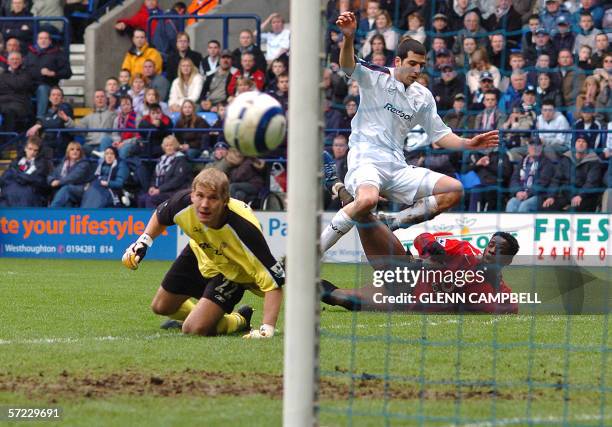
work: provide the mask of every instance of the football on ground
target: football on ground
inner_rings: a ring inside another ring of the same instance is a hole
[[[261,156],[277,148],[284,140],[286,129],[286,120],[280,103],[270,95],[257,92],[245,92],[234,99],[228,107],[224,124],[224,134],[227,142],[246,156]]]

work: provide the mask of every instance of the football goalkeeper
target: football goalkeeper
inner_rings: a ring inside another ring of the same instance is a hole
[[[273,337],[282,299],[282,288],[285,276],[283,266],[273,257],[261,231],[261,226],[251,210],[244,202],[229,198],[229,184],[226,175],[217,169],[205,169],[194,178],[191,189],[180,191],[156,209],[141,236],[126,250],[122,260],[125,266],[135,270],[156,238],[169,226],[176,224],[191,240],[166,274],[151,304],[152,310],[157,314],[184,321],[181,328],[184,333],[205,336],[230,333],[249,328],[252,309],[231,312],[243,295],[246,289],[264,298],[263,323],[259,329],[250,331],[245,337],[256,338]],[[190,296],[198,299],[197,305],[190,301]]]

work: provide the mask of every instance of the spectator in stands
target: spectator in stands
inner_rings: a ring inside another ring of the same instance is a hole
[[[545,0],[545,8],[540,14],[540,20],[543,27],[547,29],[549,33],[553,32],[555,29],[555,24],[558,24],[560,16],[564,18],[568,23],[571,22],[571,18],[570,14],[564,6],[562,6],[560,0]]]
[[[104,208],[121,206],[121,198],[123,194],[123,187],[129,176],[129,170],[127,165],[119,156],[116,148],[112,147],[107,147],[103,153],[103,158],[101,158],[94,173],[94,179],[85,185],[80,202],[80,208]]]
[[[547,157],[542,154],[543,150],[542,142],[536,137],[531,139],[528,145],[527,154],[519,163],[515,164],[509,190],[513,196],[507,203],[506,208],[506,212],[519,212],[523,213],[532,212],[536,212],[543,201],[543,197],[546,193],[555,172],[555,166]]]
[[[190,39],[188,34],[184,32],[178,32],[176,39],[176,50],[173,50],[169,56],[164,69],[169,82],[173,82],[178,75],[179,63],[183,58],[190,58],[196,69],[200,68],[202,61],[202,56],[199,52],[195,51],[190,48]]]
[[[110,97],[112,95],[119,97],[124,94],[121,94],[120,95],[119,88],[119,80],[115,77],[110,77],[106,80],[105,85],[105,92],[107,97]],[[127,90],[126,92],[125,94],[127,94]]]
[[[612,52],[607,34],[601,33],[595,36],[595,49],[593,55],[592,53],[591,62],[594,68],[603,68],[603,60],[605,55]]]
[[[55,86],[50,89],[48,104],[48,108],[46,112],[43,116],[38,118],[35,124],[27,130],[26,136],[31,138],[42,133],[42,138],[40,150],[44,158],[51,159],[64,153],[71,136],[67,133],[58,134],[54,132],[45,132],[46,129],[55,129],[70,128],[74,127],[74,113],[70,104],[64,102],[64,95],[61,88]]]
[[[460,48],[459,52],[456,56],[456,62],[457,66],[461,68],[468,69],[470,64],[471,56],[476,50],[478,46],[475,38],[471,37],[465,37],[460,45],[458,41],[454,44],[456,50]]]
[[[224,142],[217,142],[214,147],[211,159],[212,161],[205,166],[205,168],[216,168],[228,175],[231,168],[232,167],[227,160],[226,157],[230,148],[228,144]]]
[[[121,68],[129,71],[133,77],[136,73],[142,74],[144,63],[148,58],[154,62],[156,70],[161,70],[163,65],[162,57],[156,49],[147,44],[145,31],[140,29],[136,29],[132,37],[132,45],[125,56]],[[154,0],[145,0],[148,1],[156,1]]]
[[[40,118],[46,113],[50,87],[58,85],[61,79],[68,79],[72,76],[72,72],[67,54],[57,47],[52,44],[51,35],[45,31],[40,31],[37,36],[37,43],[29,48],[29,52],[24,61],[24,66],[29,70],[36,88],[36,117]]]
[[[587,139],[582,135],[578,135],[575,142],[575,152],[569,151],[562,157],[551,182],[547,196],[542,204],[541,209],[548,211],[559,211],[564,210],[584,212],[592,212],[596,209],[599,196],[601,192],[603,166],[598,156],[589,149]]]
[[[74,13],[84,14],[88,14],[88,4],[89,0],[68,0],[63,3],[63,15],[69,20],[70,26],[70,37],[71,43],[75,43],[80,44],[84,43],[84,35],[86,28],[89,24],[89,20],[73,16]]]
[[[403,34],[403,38],[407,36],[424,44],[426,39],[426,36],[424,24],[424,19],[418,12],[414,12],[407,16],[408,24],[408,30]]]
[[[597,109],[601,109],[605,108],[606,102],[606,94],[602,93],[600,83],[597,75],[592,75],[585,78],[583,74],[584,80],[579,90],[577,98],[575,100],[576,110],[580,111],[585,104],[593,104]]]
[[[449,20],[451,28],[448,30],[460,31],[463,27],[464,19],[467,13],[475,9],[475,2],[468,0],[454,0],[448,13]]]
[[[518,70],[512,72],[510,79],[510,85],[506,91],[502,96],[499,102],[499,109],[505,114],[511,111],[513,105],[517,103],[521,98],[527,82],[527,74],[523,71]]]
[[[201,131],[193,131],[191,132],[176,132],[176,137],[180,144],[180,151],[184,153],[191,160],[201,157],[203,150],[210,150],[209,139],[209,134]],[[190,100],[185,100],[182,105],[180,115],[175,127],[178,129],[208,129],[210,126],[203,118],[196,114],[196,104]]]
[[[128,18],[119,19],[115,25],[115,29],[120,32],[132,32],[135,34],[137,30],[147,31],[147,22],[149,17],[163,14],[163,10],[158,7],[158,0],[144,0],[143,4],[136,14]],[[153,39],[159,20],[152,20],[151,25],[151,36]],[[157,69],[161,69],[161,65]]]
[[[369,40],[370,49],[370,53],[364,57],[364,60],[368,62],[372,62],[373,54],[383,54],[385,57],[385,65],[390,66],[393,64],[394,52],[388,49],[387,50],[385,39],[383,35],[379,34],[374,34]]]
[[[289,88],[289,76],[287,73],[283,73],[278,76],[277,86],[276,84],[276,90],[269,92],[281,105],[286,115],[288,110]]]
[[[519,107],[526,111],[529,110],[533,111],[537,114],[539,111],[539,106],[537,105],[536,88],[532,85],[527,85],[524,90],[519,101],[512,105],[513,108],[518,106]]]
[[[192,62],[189,58],[183,58],[179,64],[179,75],[173,82],[170,90],[169,105],[171,111],[176,112],[180,112],[183,102],[188,99],[194,102],[198,102],[204,83],[204,79]]]
[[[509,69],[509,58],[510,56],[506,44],[505,36],[502,34],[493,34],[489,36],[490,44],[488,50],[488,54],[491,64],[495,66],[500,70],[504,71]]]
[[[146,85],[145,80],[143,75],[139,73],[134,73],[132,79],[131,88],[128,92],[128,96],[130,96],[134,110],[140,115],[143,116],[143,109],[145,101],[145,91]]]
[[[379,1],[375,0],[367,0],[365,15],[359,21],[357,31],[358,42],[361,44],[367,34],[371,31],[375,29],[375,23],[376,17],[381,13],[380,5]],[[333,23],[334,23],[338,16],[336,16]]]
[[[149,59],[144,62],[143,67],[143,76],[147,87],[150,88],[156,89],[159,95],[160,99],[165,101],[168,97],[169,93],[170,85],[169,81],[162,75],[157,73],[157,70],[154,61]]]
[[[574,13],[574,17],[578,19],[573,20],[578,21],[580,16],[584,13],[588,13],[591,15],[594,22],[594,26],[601,29],[604,13],[604,8],[598,4],[598,0],[580,0],[581,7]]]
[[[265,92],[274,92],[277,88],[277,80],[279,75],[287,72],[287,68],[284,62],[279,59],[275,59],[272,63],[268,72],[266,75],[266,82],[264,88]]]
[[[64,17],[63,5],[63,1],[59,0],[33,0],[31,10],[32,15],[36,17]],[[61,36],[64,24],[60,21],[39,21],[39,25],[38,27],[39,31],[44,31],[57,36]]]
[[[436,62],[436,58],[439,52],[443,50],[448,51],[447,46],[446,40],[442,37],[436,36],[431,41],[431,47],[428,51],[426,57],[426,67],[431,68],[435,68]]]
[[[450,31],[448,20],[448,18],[445,14],[441,13],[436,13],[433,17],[432,29],[432,33],[428,37],[428,45],[432,43],[434,38],[438,37],[442,38],[445,42],[445,47],[452,50],[455,40],[453,36],[448,34]],[[429,16],[425,16],[426,21]],[[428,48],[432,48],[432,46],[427,46]]]
[[[473,38],[478,46],[486,47],[486,43],[487,39],[486,34],[481,27],[480,22],[480,17],[476,11],[470,11],[464,16],[463,23],[463,27],[457,33],[455,45],[455,51],[456,55],[460,52],[459,48],[463,46],[463,42],[465,38]],[[469,51],[468,55],[472,53]]]
[[[148,115],[143,116],[138,126],[139,129],[146,130],[152,132],[140,132],[141,140],[141,152],[149,157],[156,158],[162,154],[161,148],[161,144],[164,139],[170,132],[172,125],[171,119],[162,112],[161,106],[157,105],[151,105],[150,110]]]
[[[557,31],[553,32],[553,37],[552,41],[555,51],[558,52],[563,49],[568,49],[572,50],[575,43],[575,39],[576,37],[575,33],[571,30],[570,21],[568,17],[564,15],[560,15],[556,21]]]
[[[518,105],[512,108],[512,111],[507,120],[502,125],[502,129],[514,131],[526,130],[527,131],[531,130],[535,128],[537,116],[531,105],[526,108]],[[527,149],[527,144],[531,137],[531,132],[508,132],[505,142],[506,147],[511,149],[508,154],[513,161],[517,160],[517,156],[525,156]]]
[[[13,160],[6,171],[0,176],[0,207],[42,207],[45,203],[45,195],[47,188],[47,184],[46,179],[48,171],[48,163],[40,154],[41,146],[40,139],[36,136],[31,136],[28,140],[25,146],[23,155]]]
[[[206,77],[214,72],[219,65],[220,58],[220,54],[221,46],[219,40],[209,40],[207,47],[207,51],[208,55],[203,58],[201,64],[201,68],[200,73]]]
[[[391,18],[388,12],[383,10],[377,17],[375,23],[375,29],[369,32],[366,37],[367,40],[371,41],[373,36],[377,34],[382,35],[385,41],[385,48],[393,51],[395,50],[399,41],[399,34],[393,27]],[[361,53],[362,57],[366,57],[372,50],[370,43],[365,43],[362,47]]]
[[[485,108],[484,103],[485,93],[493,91],[496,95],[496,99],[499,100],[501,93],[498,89],[494,87],[493,82],[493,75],[487,71],[483,71],[480,75],[478,89],[470,94],[468,105],[468,109],[472,112],[477,112],[482,110]]]
[[[265,162],[258,158],[243,156],[240,152],[236,150],[235,155],[237,159],[229,173],[230,189],[230,197],[249,203],[254,201],[265,186],[265,180],[263,176],[265,169]],[[231,152],[235,151],[232,148]]]
[[[509,59],[509,76],[502,77],[501,81],[498,88],[502,93],[506,92],[511,85],[511,75],[516,71],[521,72],[525,71],[526,64],[523,53],[517,50],[513,50],[515,51],[511,51]]]
[[[132,98],[128,95],[120,97],[119,102],[120,107],[119,112],[113,122],[113,129],[124,129],[121,131],[112,132],[111,139],[105,138],[100,145],[100,151],[103,152],[109,147],[114,147],[117,151],[117,158],[126,159],[137,154],[139,149],[139,134],[137,131],[140,120],[140,116],[133,107]]]
[[[498,87],[501,79],[501,75],[498,68],[489,63],[488,57],[484,48],[478,48],[472,53],[471,58],[470,69],[466,75],[466,82],[471,93],[478,90],[480,86],[481,75],[486,72],[493,77],[493,86]]]
[[[431,170],[440,173],[450,176],[455,177],[457,160],[461,157],[459,153],[444,149],[434,142],[431,146],[411,151],[407,155],[407,163],[417,167],[423,167]]]
[[[604,130],[604,127],[600,121],[595,118],[595,105],[591,103],[585,103],[577,114],[578,119],[573,124],[572,129],[576,131],[573,135],[582,135],[586,138],[589,149],[602,158],[604,157],[605,139],[600,132],[588,132],[591,131],[599,131]]]
[[[483,22],[483,26],[489,31],[502,30],[505,32],[517,32],[507,37],[508,44],[512,47],[518,47],[521,40],[521,34],[520,32],[522,24],[522,19],[519,13],[515,10],[512,0],[497,0],[497,6],[494,12]]]
[[[349,96],[347,96],[344,101],[344,108],[345,110],[341,122],[340,120],[339,129],[345,129],[346,131],[341,133],[348,138],[350,134],[351,122],[355,115],[357,111],[358,104],[356,98]]]
[[[503,208],[504,204],[504,196],[502,189],[507,189],[512,173],[512,168],[510,160],[507,154],[502,151],[502,155],[497,148],[484,153],[474,152],[469,152],[469,161],[464,162],[463,173],[468,173],[473,170],[478,176],[480,184],[473,188],[470,199],[469,211],[473,212],[480,211],[496,211]]]
[[[229,50],[225,50],[221,52],[220,63],[216,70],[211,74],[206,77],[199,100],[201,106],[204,101],[210,102],[213,105],[227,101],[229,94],[228,88],[233,73],[238,71],[232,67],[232,57]]]
[[[152,44],[160,53],[165,63],[175,50],[176,41],[179,34],[185,30],[185,20],[178,18],[164,18],[159,20],[153,21],[153,23],[158,23],[152,38]],[[187,8],[184,2],[180,1],[174,3],[172,8],[165,12],[165,14],[180,15],[185,15]]]
[[[172,134],[163,138],[162,146],[163,154],[157,163],[147,192],[139,195],[138,200],[139,207],[146,208],[154,208],[168,199],[179,190],[183,189],[188,187],[191,180],[191,173],[185,155],[179,150],[180,146],[179,142]]]
[[[78,124],[78,128],[91,129],[107,129],[112,128],[114,120],[116,116],[116,112],[108,109],[108,100],[105,91],[101,89],[97,89],[94,94],[94,105],[93,112],[81,119]],[[84,151],[89,154],[98,149],[103,138],[111,139],[110,135],[103,132],[89,132],[85,134],[85,143],[83,147]]]
[[[30,125],[31,111],[31,103],[30,99],[33,91],[33,86],[32,77],[29,72],[22,64],[23,60],[20,52],[11,52],[8,56],[8,70],[0,74],[0,111],[3,121],[2,127],[4,131],[13,131],[22,129],[25,121]]]
[[[579,23],[579,28],[575,40],[573,48],[573,53],[578,54],[579,49],[584,45],[591,47],[593,49],[595,46],[595,39],[597,35],[603,32],[599,29],[594,27],[593,19],[589,12],[582,12],[580,16]]]
[[[325,93],[325,99],[330,100],[334,104],[342,104],[348,92],[348,87],[343,76],[335,69],[325,68],[323,71],[323,86]]]
[[[526,30],[523,34],[521,44],[522,50],[526,52],[534,47],[536,38],[536,32],[538,28],[542,28],[540,20],[539,15],[533,14],[529,16],[527,25]]]
[[[232,63],[234,68],[242,69],[242,55],[246,52],[253,54],[255,62],[255,68],[262,71],[267,69],[267,64],[266,59],[259,47],[254,44],[254,39],[253,34],[250,30],[244,29],[239,33],[239,44],[241,45],[232,52]]]
[[[344,181],[344,179],[348,171],[348,153],[349,149],[347,136],[343,134],[337,134],[333,139],[332,148],[332,152],[336,166],[337,177],[340,181]]]
[[[288,60],[287,56],[290,46],[290,30],[284,28],[284,20],[280,14],[276,13],[272,13],[261,25],[262,30],[270,24],[271,28],[271,32],[262,32],[261,37],[262,42],[266,42],[266,52],[265,57],[269,65],[274,59],[281,58],[286,61]]]
[[[537,117],[536,128],[543,131],[564,130],[569,130],[570,127],[566,117],[555,109],[555,104],[553,100],[545,100],[542,105],[541,114]],[[540,133],[539,138],[543,143],[545,148],[545,152],[550,153],[562,154],[570,148],[569,142],[571,138],[570,133]]]
[[[538,105],[542,106],[545,101],[552,101],[554,105],[562,106],[562,96],[560,91],[557,87],[553,87],[551,78],[549,73],[539,73],[538,78],[536,91],[537,101]]]
[[[443,120],[445,124],[453,129],[464,129],[468,127],[468,117],[466,113],[465,104],[465,97],[463,93],[457,93],[454,97],[452,109],[443,116]]]
[[[543,54],[548,55],[554,63],[556,60],[556,55],[554,47],[550,39],[549,32],[543,27],[541,27],[536,30],[535,42],[533,46],[524,50],[524,54],[527,65],[534,66],[536,62],[538,57]]]
[[[213,10],[222,1],[216,0],[192,0],[192,2],[188,5],[187,10],[187,14],[193,15],[202,16]],[[192,18],[187,20],[186,26],[189,26],[193,24],[198,21]]]
[[[144,101],[140,114],[142,116],[149,114],[151,105],[159,105],[162,109],[163,114],[168,115],[168,117],[171,113],[167,103],[162,101],[159,94],[155,88],[150,88],[146,89],[145,88]]]
[[[500,129],[505,120],[504,116],[497,108],[499,96],[499,92],[494,90],[491,90],[484,92],[482,104],[484,109],[476,115],[472,127],[475,129],[479,129],[482,131]]]
[[[12,37],[18,39],[21,43],[26,44],[31,43],[32,39],[32,23],[28,21],[16,20],[14,21],[8,20],[1,23],[0,31],[5,41]],[[20,18],[31,17],[32,15],[26,8],[25,0],[10,0],[10,12],[5,16],[8,18]]]
[[[12,1],[10,0],[4,0],[0,1],[0,16],[10,16],[10,14],[12,6]],[[30,10],[32,5],[30,0],[25,0],[24,7],[25,9],[29,11]]]
[[[237,96],[243,93],[251,91],[258,91],[254,81],[250,78],[246,77],[238,77],[236,81],[236,91],[235,95]]]
[[[453,66],[448,64],[446,64],[441,67],[441,77],[434,85],[432,92],[437,104],[438,110],[443,111],[452,108],[455,95],[464,93],[465,81],[463,75],[459,75]]]
[[[228,94],[233,96],[236,92],[236,85],[238,77],[246,77],[253,80],[258,90],[262,92],[265,82],[265,77],[264,72],[256,68],[255,58],[254,53],[246,52],[242,54],[241,63],[241,69],[236,70],[232,75],[232,77],[228,86]]]
[[[408,30],[408,17],[414,13],[417,13],[424,18],[424,22],[425,30],[430,30],[432,27],[431,23],[432,17],[435,13],[435,2],[423,0],[413,0],[409,2],[400,2],[399,11],[399,25],[402,30]],[[388,12],[393,16],[396,12],[395,5],[393,5],[392,10]],[[442,4],[441,10],[445,8]],[[391,1],[388,3],[396,3]]]
[[[118,80],[120,85],[119,84],[119,89],[117,93],[120,96],[125,95],[129,94],[128,93],[131,88],[130,84],[131,80],[131,73],[130,71],[126,69],[122,69],[119,74]]]
[[[577,66],[582,70],[586,71],[590,71],[595,68],[591,62],[592,50],[591,46],[584,45],[579,48],[578,55],[578,61]]]
[[[80,144],[76,142],[70,142],[67,147],[65,156],[52,173],[47,178],[47,182],[53,190],[57,190],[51,202],[50,207],[79,207],[85,185],[92,180],[92,171],[90,165]]]

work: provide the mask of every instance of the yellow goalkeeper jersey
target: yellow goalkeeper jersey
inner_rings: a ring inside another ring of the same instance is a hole
[[[199,221],[190,199],[191,190],[184,190],[175,194],[167,201],[158,206],[156,213],[160,224],[168,226],[175,224],[190,237],[189,244],[197,258],[200,271],[204,277],[209,278],[221,274],[226,278],[243,286],[261,296],[265,292],[280,288],[284,283],[285,274],[282,265],[273,256],[261,230],[261,225],[248,205],[236,199],[230,199],[227,208],[226,222],[218,229],[209,228]]]

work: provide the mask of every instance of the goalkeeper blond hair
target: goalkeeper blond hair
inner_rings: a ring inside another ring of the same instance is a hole
[[[216,192],[222,200],[226,202],[229,201],[229,182],[226,174],[223,172],[215,168],[209,168],[201,171],[194,179],[192,183],[192,189],[195,190],[199,186],[205,189]]]

